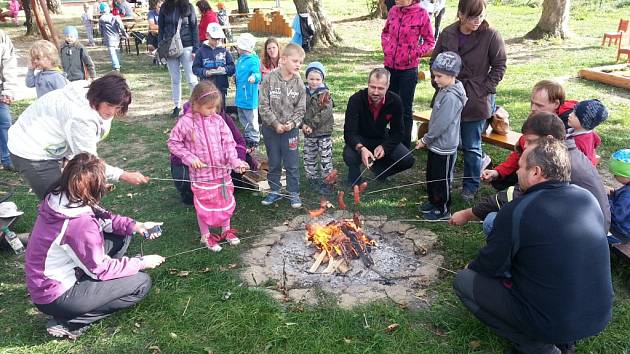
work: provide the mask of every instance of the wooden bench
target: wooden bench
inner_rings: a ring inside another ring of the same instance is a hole
[[[496,134],[491,132],[482,134],[482,140],[487,143],[493,145],[512,151],[513,151],[519,140],[522,134],[514,131],[509,131],[507,135],[502,135]],[[418,127],[418,138],[424,135],[428,129],[428,123],[430,119],[431,114],[431,110],[425,110],[427,111],[415,112],[413,114],[413,120],[421,123],[420,127]]]

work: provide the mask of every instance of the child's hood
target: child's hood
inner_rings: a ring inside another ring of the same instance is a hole
[[[66,196],[62,193],[56,195],[51,193],[42,203],[40,207],[39,214],[40,217],[44,218],[49,225],[64,219],[72,219],[84,216],[90,216],[94,214],[92,210],[89,206],[84,206],[74,205],[69,202]]]
[[[52,76],[58,75],[60,74],[64,76],[64,78],[68,75],[64,72],[63,72],[61,68],[55,67],[56,68],[52,68],[40,71],[39,75],[40,77],[40,79],[47,79],[47,77]]]
[[[463,104],[465,104],[467,100],[467,96],[464,88],[462,83],[458,80],[456,80],[454,84],[448,87],[443,89],[444,93],[450,92],[451,93],[455,95],[462,103]]]
[[[323,83],[313,91],[311,91],[307,84],[305,85],[306,91],[306,93],[310,95],[310,96],[317,95],[324,92],[329,91],[329,89],[325,83]]]

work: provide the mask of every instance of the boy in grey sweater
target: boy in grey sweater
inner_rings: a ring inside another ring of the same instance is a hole
[[[113,16],[110,11],[110,6],[105,2],[99,3],[99,11],[101,15],[99,19],[99,31],[101,34],[104,46],[107,47],[112,63],[113,69],[119,71],[120,69],[119,52],[119,48],[121,37],[125,39],[128,35],[125,29],[122,21],[119,16]]]
[[[426,220],[444,220],[450,218],[449,208],[451,200],[450,194],[457,149],[459,139],[461,112],[467,100],[466,92],[461,82],[456,79],[461,67],[461,58],[455,52],[443,52],[437,56],[431,68],[436,83],[440,90],[436,96],[429,124],[428,132],[417,142],[416,149],[427,147],[428,151],[426,173],[428,201],[421,206],[421,210]]]
[[[259,116],[262,126],[262,132],[267,153],[269,168],[268,179],[272,192],[262,201],[262,205],[270,205],[281,199],[280,190],[280,177],[283,165],[287,174],[287,189],[290,195],[290,203],[293,208],[300,208],[302,204],[299,195],[299,128],[305,113],[306,97],[304,86],[299,73],[305,54],[301,47],[294,44],[288,44],[282,51],[279,63],[279,68],[266,75],[263,80],[259,92]]]

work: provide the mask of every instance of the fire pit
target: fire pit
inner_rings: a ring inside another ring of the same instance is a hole
[[[314,305],[333,296],[339,305],[344,308],[381,300],[389,300],[408,307],[418,308],[429,302],[426,290],[431,283],[439,278],[439,270],[444,258],[433,249],[438,237],[430,231],[416,228],[411,225],[395,221],[389,221],[384,216],[368,216],[359,220],[346,211],[337,211],[314,219],[304,216],[299,216],[281,226],[275,227],[242,256],[244,267],[241,275],[252,287],[258,287],[280,301],[302,302]]]

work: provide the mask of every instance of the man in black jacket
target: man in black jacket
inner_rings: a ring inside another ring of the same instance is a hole
[[[561,354],[573,352],[574,342],[601,332],[611,320],[613,299],[608,244],[603,230],[604,216],[594,196],[582,188],[569,184],[571,164],[567,149],[563,141],[543,136],[525,150],[519,161],[518,180],[524,195],[500,209],[485,246],[468,266],[457,274],[454,283],[455,293],[475,316],[499,335],[511,341],[515,347],[511,353]]]
[[[344,135],[345,145],[343,153],[343,158],[349,169],[348,181],[351,185],[360,183],[360,164],[370,168],[375,175],[381,180],[412,167],[414,163],[414,159],[409,150],[401,143],[403,135],[402,113],[403,109],[400,97],[394,93],[388,91],[390,75],[388,71],[382,68],[378,68],[371,71],[368,80],[368,88],[359,91],[350,97],[345,114]]]

